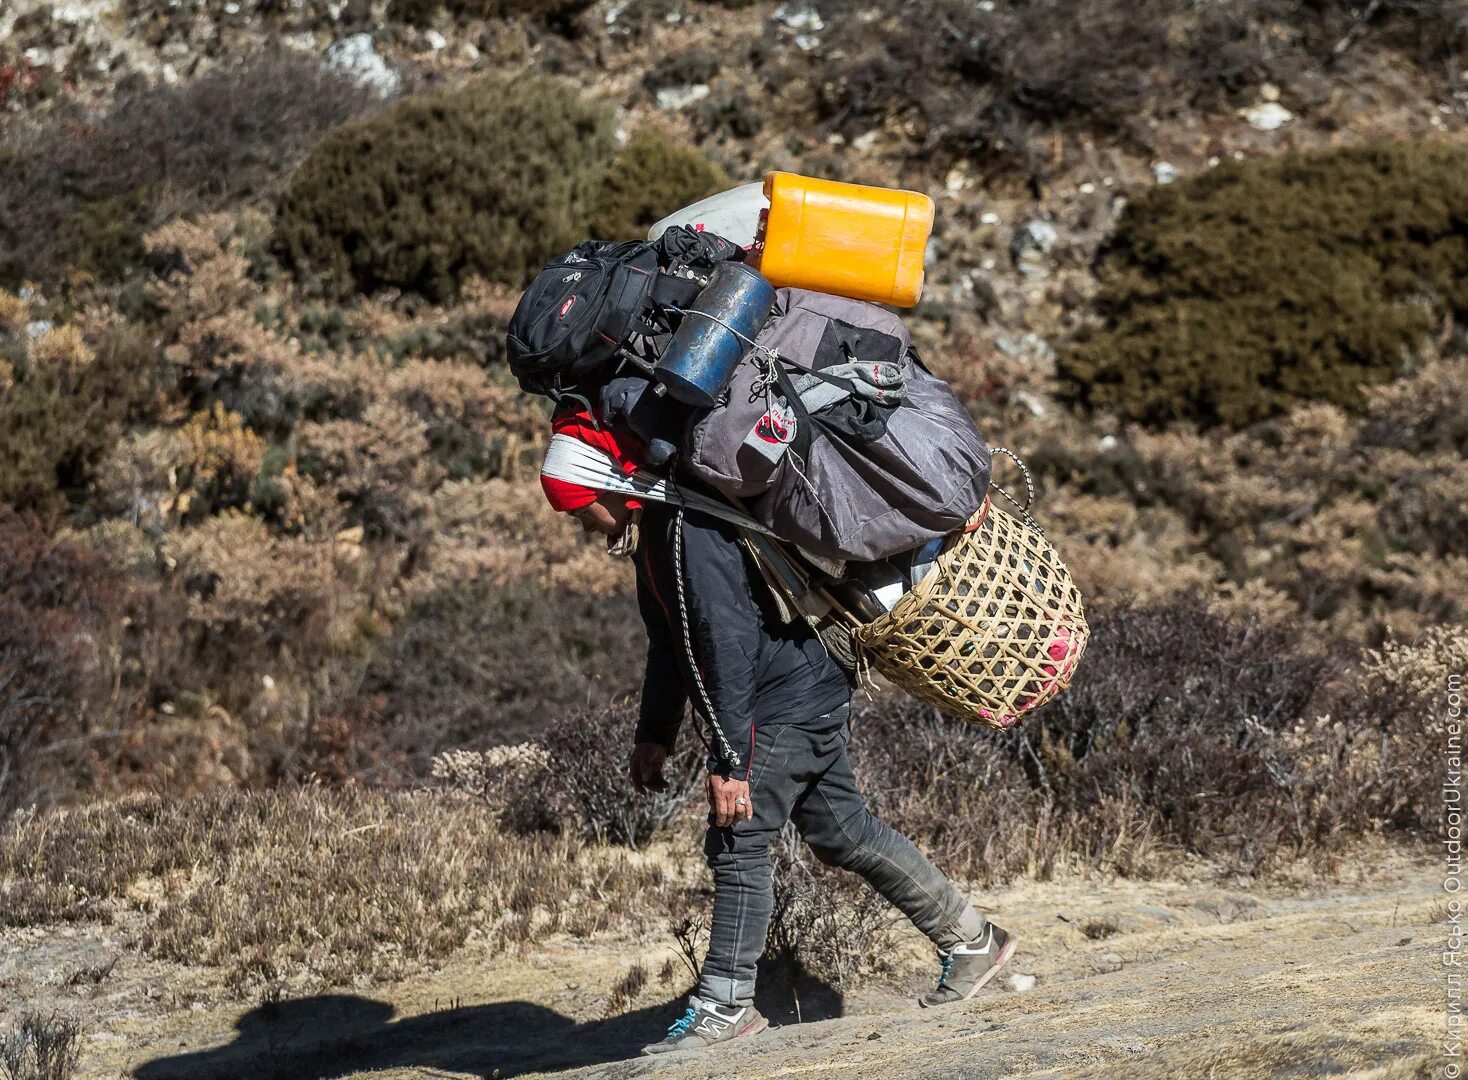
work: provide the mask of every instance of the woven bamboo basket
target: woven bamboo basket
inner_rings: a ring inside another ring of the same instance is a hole
[[[860,649],[886,678],[923,702],[960,719],[1001,728],[1012,726],[1025,714],[1052,699],[1068,685],[1090,637],[1080,594],[1059,556],[1037,528],[986,502],[965,530],[949,541],[925,577],[884,615],[853,630]]]

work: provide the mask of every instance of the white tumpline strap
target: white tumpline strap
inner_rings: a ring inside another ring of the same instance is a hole
[[[697,510],[741,527],[769,536],[776,535],[758,521],[734,508],[697,492],[680,489],[668,479],[640,469],[628,473],[610,456],[580,440],[564,434],[554,434],[550,441],[541,470],[543,474],[552,478],[586,487]]]

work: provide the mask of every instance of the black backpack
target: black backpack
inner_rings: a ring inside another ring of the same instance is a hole
[[[675,226],[654,243],[587,241],[552,260],[523,293],[507,329],[508,362],[523,391],[555,397],[603,369],[635,335],[651,338],[671,333],[679,321],[678,311],[694,301],[715,261],[742,258],[742,252],[728,241],[714,235]]]
[[[647,242],[612,243],[588,241],[552,260],[523,293],[508,327],[507,348],[509,366],[525,392],[553,395],[603,366],[636,330],[647,331],[648,308],[658,269],[656,249]]]

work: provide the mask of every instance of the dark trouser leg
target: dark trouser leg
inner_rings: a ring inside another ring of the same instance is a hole
[[[795,798],[805,784],[794,775],[801,762],[809,762],[808,733],[795,728],[774,726],[757,731],[750,769],[750,788],[755,817],[723,829],[710,825],[705,838],[705,854],[714,876],[715,896],[709,946],[702,968],[696,994],[701,998],[725,1005],[752,1004],[757,962],[764,949],[773,900],[770,844],[789,817]]]
[[[850,730],[842,723],[819,740],[824,769],[802,792],[791,815],[807,844],[824,863],[857,872],[876,890],[907,916],[940,949],[947,950],[960,943],[981,938],[987,920],[972,907],[957,887],[906,838],[872,815],[858,789],[845,748]]]

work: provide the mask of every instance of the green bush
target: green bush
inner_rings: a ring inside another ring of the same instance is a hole
[[[283,258],[301,270],[317,271],[363,291],[395,286],[439,301],[453,297],[466,276],[477,275],[513,285],[522,284],[553,253],[581,240],[614,149],[611,111],[582,99],[569,85],[543,78],[485,82],[410,98],[377,117],[348,125],[322,143],[300,167],[280,203],[274,242]]]
[[[1154,424],[1180,419],[1241,425],[1281,412],[1297,399],[1325,399],[1347,408],[1361,405],[1360,386],[1388,381],[1443,316],[1468,313],[1468,153],[1443,143],[1419,140],[1292,155],[1266,161],[1230,165],[1145,193],[1130,204],[1099,260],[1101,329],[1071,348],[1059,365],[1067,394],[1075,401]]]
[[[597,237],[616,240],[641,239],[655,222],[683,206],[731,186],[731,181],[723,171],[708,161],[695,149],[682,145],[655,130],[636,133],[617,158],[606,178],[597,202],[591,229]]]

